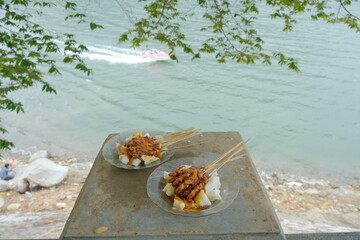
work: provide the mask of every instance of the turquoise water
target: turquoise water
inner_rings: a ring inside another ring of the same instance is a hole
[[[251,138],[248,147],[256,166],[292,172],[299,171],[333,176],[348,179],[357,176],[360,170],[360,83],[360,35],[342,25],[330,25],[301,18],[293,33],[281,33],[281,23],[260,17],[258,24],[269,49],[282,51],[298,59],[302,73],[298,74],[280,66],[249,66],[233,63],[219,64],[214,61],[213,56],[204,55],[201,59],[193,61],[180,52],[176,53],[181,62],[145,62],[137,56],[144,48],[153,47],[167,51],[165,47],[152,42],[140,50],[116,45],[119,34],[128,28],[129,20],[118,5],[111,1],[100,2],[86,2],[82,8],[91,20],[103,25],[105,29],[97,31],[84,30],[84,26],[70,27],[62,21],[63,17],[54,10],[44,14],[43,18],[35,20],[54,31],[75,31],[77,39],[89,47],[89,51],[84,57],[88,65],[93,68],[94,74],[88,77],[68,66],[61,66],[63,76],[49,79],[57,91],[57,95],[44,94],[36,88],[23,91],[13,97],[24,102],[26,114],[0,113],[4,124],[10,131],[8,138],[14,141],[18,150],[32,151],[44,148],[57,154],[66,153],[85,159],[94,159],[108,133],[140,128],[148,128],[170,131],[191,127],[195,127],[202,131],[239,131],[243,138]],[[205,37],[194,29],[200,22],[193,21],[187,28],[194,43]],[[135,16],[140,16],[141,9],[122,4]]]

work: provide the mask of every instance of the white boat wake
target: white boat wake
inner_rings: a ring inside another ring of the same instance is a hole
[[[104,46],[100,48],[96,47],[88,47],[89,51],[82,54],[82,56],[91,60],[101,60],[106,61],[112,63],[126,63],[131,64],[142,63],[146,63],[160,61],[165,61],[170,60],[169,55],[165,53],[155,49],[146,50],[144,51],[128,49],[114,47],[108,46]]]

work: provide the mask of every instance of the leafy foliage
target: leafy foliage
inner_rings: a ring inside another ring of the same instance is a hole
[[[57,75],[61,74],[53,54],[63,54],[62,63],[75,64],[75,68],[83,72],[88,75],[93,71],[87,67],[81,57],[81,53],[87,50],[86,46],[77,43],[73,34],[66,33],[62,34],[55,33],[48,31],[42,26],[32,21],[33,14],[40,15],[46,8],[56,6],[54,2],[26,0],[16,0],[8,1],[0,0],[0,41],[0,111],[9,111],[24,112],[23,104],[9,97],[11,93],[19,90],[28,88],[38,84],[42,86],[42,91],[50,93],[56,93],[56,91],[48,82],[44,80],[44,74]],[[74,20],[78,23],[86,23],[85,18],[85,14],[77,13],[76,3],[67,1],[57,1],[56,3],[63,7],[68,13],[64,21]],[[10,149],[15,144],[4,139],[0,139],[0,149]],[[103,27],[92,22],[89,25],[91,30]],[[39,67],[47,69],[47,73],[40,72]],[[3,135],[7,130],[0,126],[0,131]],[[62,49],[58,43],[60,41],[64,42],[64,46]]]
[[[295,16],[299,14],[308,13],[313,20],[321,19],[330,23],[343,23],[360,32],[359,18],[348,11],[347,7],[359,0],[268,0],[264,1],[252,0],[198,0],[191,8],[180,6],[181,1],[173,0],[138,0],[145,5],[146,16],[133,22],[133,28],[122,34],[119,38],[119,43],[130,42],[133,47],[138,47],[145,42],[152,40],[158,41],[167,45],[171,51],[173,60],[177,58],[174,54],[176,47],[182,48],[185,53],[191,54],[193,59],[201,57],[201,53],[213,53],[218,63],[224,63],[230,59],[240,63],[250,64],[261,63],[269,66],[274,60],[280,65],[285,65],[296,72],[300,72],[296,60],[279,52],[269,52],[264,49],[264,42],[253,25],[260,13],[259,4],[264,5],[261,9],[272,9],[269,19],[282,19],[284,23],[283,32],[291,31],[296,23]],[[183,30],[191,23],[192,17],[197,17],[200,12],[204,23],[198,30],[209,36],[199,47],[193,47],[186,41],[187,37]]]

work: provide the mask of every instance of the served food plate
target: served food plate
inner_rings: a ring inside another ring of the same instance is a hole
[[[119,160],[119,145],[125,146],[127,141],[135,134],[141,133],[145,136],[149,136],[154,137],[159,136],[165,134],[165,132],[157,130],[147,129],[140,129],[138,130],[133,130],[120,133],[115,135],[105,143],[102,152],[104,159],[111,164],[119,168],[139,170],[156,166],[170,159],[174,155],[175,151],[166,149],[162,150],[158,160],[157,159],[154,161],[152,160],[144,164],[144,162],[140,163],[137,165],[131,165],[126,162]],[[145,161],[146,159],[151,157],[144,157]],[[122,157],[120,154],[120,158]]]
[[[181,210],[174,205],[174,198],[169,197],[166,187],[168,183],[164,178],[164,172],[170,173],[176,171],[181,166],[203,166],[207,164],[217,157],[217,154],[211,153],[204,153],[198,157],[178,159],[167,162],[158,167],[149,177],[147,184],[147,194],[154,203],[164,210],[173,214],[185,216],[197,217],[204,216],[216,213],[229,207],[237,196],[240,188],[239,178],[236,170],[229,165],[225,165],[219,169],[213,177],[218,177],[221,183],[220,192],[220,198],[218,195],[212,199],[211,205],[205,208],[198,208],[186,210]],[[206,202],[206,200],[202,198],[200,201]]]

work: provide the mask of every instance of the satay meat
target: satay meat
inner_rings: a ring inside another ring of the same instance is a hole
[[[194,199],[199,192],[203,189],[204,189],[205,186],[207,182],[207,179],[204,178],[199,181],[199,182],[191,191],[186,197],[187,200],[189,201]]]
[[[143,155],[150,156],[154,156],[160,158],[161,154],[161,144],[157,142],[155,138],[149,137],[145,136],[147,137],[133,138],[126,142],[126,147],[127,151],[131,157],[131,159],[140,159]]]
[[[187,168],[180,168],[173,172],[169,173],[170,179],[168,180],[175,188],[175,194],[181,198],[189,201],[193,201],[196,196],[205,186],[208,180],[209,176],[205,174],[200,168],[192,167]]]

